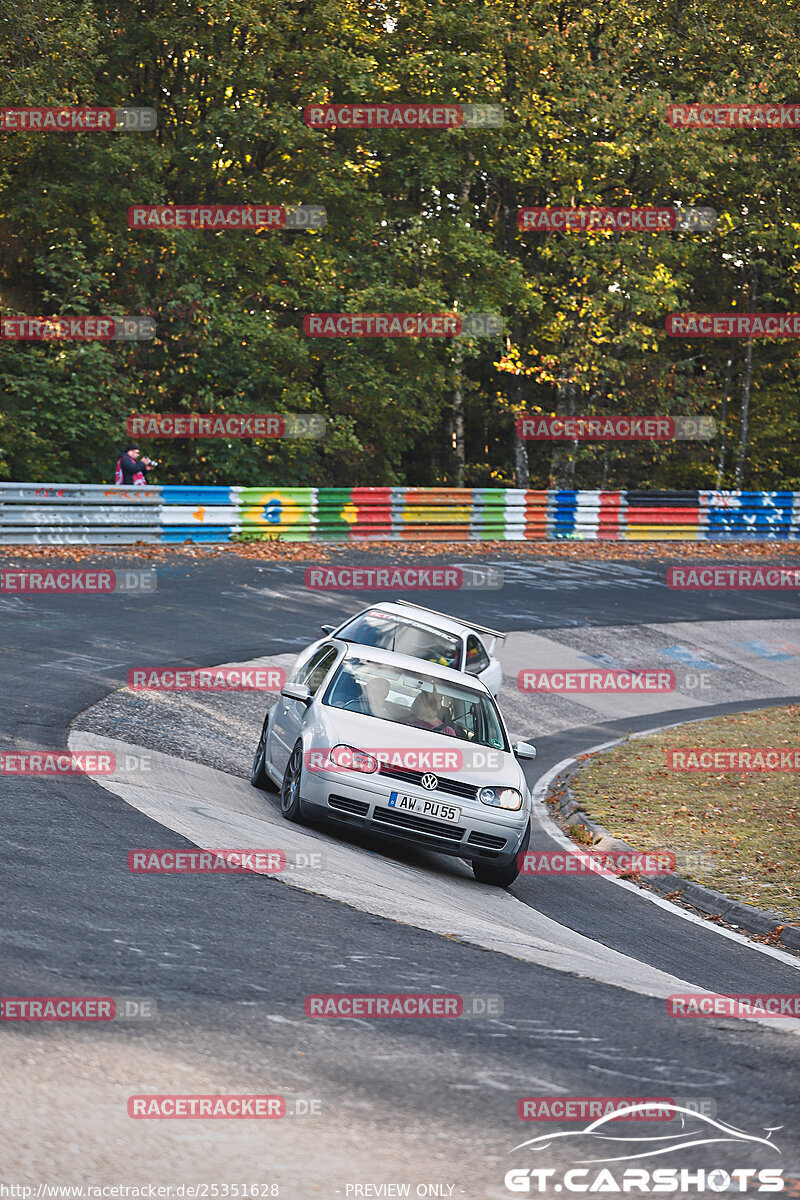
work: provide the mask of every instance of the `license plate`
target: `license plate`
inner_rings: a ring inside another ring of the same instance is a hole
[[[412,812],[421,816],[425,816],[452,823],[457,823],[461,817],[461,809],[455,806],[424,798],[392,792],[389,799],[389,807],[398,810]]]

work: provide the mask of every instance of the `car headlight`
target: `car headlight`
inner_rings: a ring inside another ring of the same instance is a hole
[[[483,804],[508,810],[519,810],[522,805],[523,798],[520,792],[514,788],[491,787],[484,787],[479,790],[478,797]]]
[[[373,756],[359,749],[343,744],[338,744],[330,753],[330,758],[338,767],[366,773],[371,773],[377,771],[379,764],[379,760]]]

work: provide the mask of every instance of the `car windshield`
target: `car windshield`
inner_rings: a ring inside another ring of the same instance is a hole
[[[387,649],[456,669],[460,667],[461,642],[458,637],[379,610],[371,610],[356,617],[337,633],[336,637],[349,642]]]
[[[328,688],[323,703],[334,708],[365,714],[403,725],[427,730],[480,745],[509,751],[508,743],[493,702],[488,695],[448,680],[438,679],[417,671],[354,658],[345,658]]]

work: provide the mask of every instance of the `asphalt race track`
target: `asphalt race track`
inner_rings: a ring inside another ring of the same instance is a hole
[[[316,593],[303,587],[303,563],[273,566],[223,555],[161,562],[154,596],[1,596],[3,673],[1,749],[116,747],[117,755],[149,755],[148,766],[108,778],[2,779],[2,991],[5,996],[85,995],[154,1000],[154,1017],[106,1025],[3,1024],[1,1106],[20,1134],[0,1149],[0,1178],[102,1183],[132,1180],[144,1160],[152,1180],[276,1184],[284,1197],[404,1195],[480,1197],[509,1197],[503,1176],[511,1167],[566,1167],[578,1162],[568,1140],[556,1142],[534,1160],[518,1143],[567,1126],[522,1122],[516,1114],[520,1097],[648,1096],[715,1104],[717,1119],[763,1142],[681,1147],[679,1168],[783,1169],[790,1182],[800,1178],[800,1021],[668,1018],[664,998],[675,991],[797,994],[800,957],[724,932],[632,887],[602,878],[521,877],[509,891],[482,887],[462,862],[283,823],[275,795],[252,790],[246,777],[265,708],[265,697],[253,694],[148,696],[122,691],[128,669],[261,662],[284,665],[328,623],[379,598],[379,593]],[[800,611],[791,592],[673,592],[664,585],[664,564],[489,560],[506,573],[503,589],[407,597],[506,631],[502,704],[513,735],[534,741],[540,754],[525,770],[532,785],[563,760],[631,731],[800,697]],[[589,661],[671,665],[679,678],[676,694],[636,699],[523,696],[514,686],[523,667],[586,665]],[[501,1013],[456,1020],[313,1020],[304,1015],[304,996],[328,992],[424,992],[500,998]],[[278,876],[134,875],[126,865],[133,847],[270,847],[321,856],[322,866]],[[126,1114],[130,1095],[245,1093],[286,1095],[298,1115],[275,1121],[136,1122]],[[561,842],[541,810],[531,845],[551,849]]]

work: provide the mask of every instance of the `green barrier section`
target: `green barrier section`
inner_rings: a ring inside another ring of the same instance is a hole
[[[240,501],[241,532],[248,535],[261,534],[265,539],[278,536],[285,541],[309,541],[316,533],[316,504],[317,488],[241,488]]]

